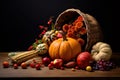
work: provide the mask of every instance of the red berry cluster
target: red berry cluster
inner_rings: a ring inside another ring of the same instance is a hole
[[[52,29],[54,24],[53,23],[53,16],[51,16],[48,21],[47,24],[47,26],[44,26],[40,25],[39,28],[41,31],[40,35],[39,33],[39,38],[42,38],[45,33],[47,32],[48,28],[48,27],[52,27]]]
[[[35,39],[35,42],[31,43],[33,44],[29,46],[27,50],[31,50],[36,49],[37,45],[43,42],[41,40],[43,36],[48,30],[48,27],[52,27],[52,30],[54,28],[53,19],[53,17],[50,17],[47,23],[47,26],[40,25],[38,26],[40,30],[40,34],[38,35],[38,39]]]

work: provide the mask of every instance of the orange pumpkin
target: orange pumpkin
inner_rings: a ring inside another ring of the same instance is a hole
[[[52,42],[49,48],[49,55],[51,58],[52,59],[60,58],[64,60],[64,61],[68,61],[74,59],[79,53],[80,51],[81,53],[81,46],[77,40],[69,37],[66,38],[64,37],[62,38],[60,38]]]

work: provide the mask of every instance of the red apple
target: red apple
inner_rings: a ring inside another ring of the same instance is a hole
[[[53,63],[55,68],[61,69],[59,68],[61,68],[63,64],[63,60],[61,59],[54,59]]]
[[[3,64],[3,65],[4,68],[8,68],[9,66],[9,62],[8,61],[4,61]]]
[[[90,65],[90,63],[89,63],[91,60],[92,59],[90,53],[88,52],[81,52],[77,57],[77,64],[81,69],[85,69],[86,67]]]
[[[27,64],[23,62],[22,64],[21,62],[21,65],[22,69],[26,69],[27,68]]]
[[[51,61],[49,57],[45,57],[42,59],[42,63],[46,66],[48,66],[48,63],[49,65]]]

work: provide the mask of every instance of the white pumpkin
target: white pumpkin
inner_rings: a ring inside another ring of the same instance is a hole
[[[104,42],[98,42],[94,45],[93,46],[91,52],[91,53],[93,60],[97,61],[102,59],[106,61],[109,60],[110,60],[112,54],[112,50],[110,45]]]

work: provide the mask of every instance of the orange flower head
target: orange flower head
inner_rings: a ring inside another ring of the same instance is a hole
[[[64,24],[63,27],[62,27],[64,32],[67,32],[69,28],[69,25],[68,24]]]
[[[86,31],[85,27],[83,27],[81,28],[79,33],[82,35],[86,34],[87,33],[87,29]]]
[[[82,38],[78,38],[77,40],[82,46],[86,43],[85,42]]]
[[[83,22],[77,22],[75,25],[76,27],[81,28],[83,26]]]
[[[74,25],[78,22],[82,22],[83,20],[82,16],[80,16],[73,22],[73,26]]]
[[[69,32],[68,32],[66,36],[68,37],[72,37],[73,39],[74,34],[73,34]]]
[[[83,21],[83,17],[81,16],[80,16],[76,19],[79,21]]]

